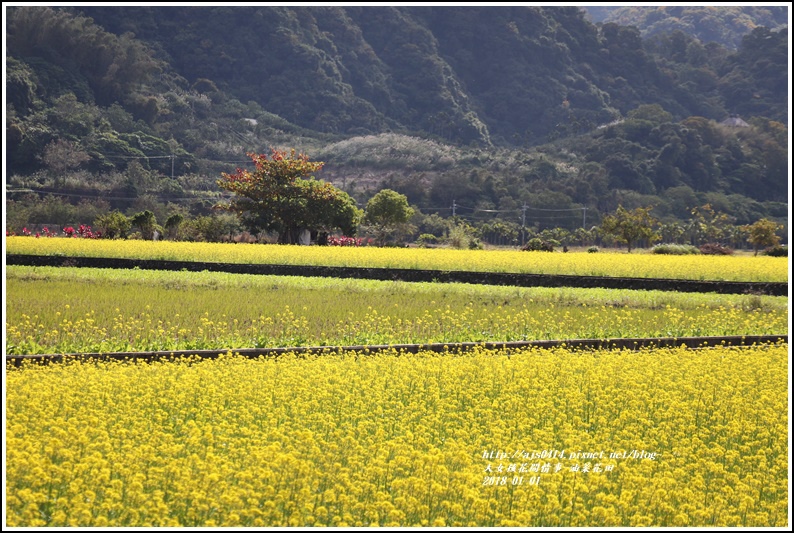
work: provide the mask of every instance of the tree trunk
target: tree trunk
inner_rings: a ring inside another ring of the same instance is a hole
[[[287,228],[279,233],[278,244],[295,244],[299,242],[299,238],[300,230],[297,228]]]

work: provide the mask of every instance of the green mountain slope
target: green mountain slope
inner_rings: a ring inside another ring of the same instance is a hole
[[[677,30],[696,38],[704,43],[715,42],[731,49],[737,49],[740,45],[743,37],[757,27],[763,26],[776,31],[788,25],[789,8],[785,6],[657,6],[603,7],[585,7],[589,20],[606,23],[611,22],[627,26],[636,26],[645,37],[672,33]]]
[[[735,101],[724,107],[702,105],[703,86],[681,85],[677,69],[662,68],[646,50],[639,33],[622,25],[606,24],[599,28],[589,23],[577,7],[471,7],[215,7],[207,8],[101,7],[81,8],[100,25],[120,35],[129,30],[161,52],[178,73],[192,82],[203,78],[212,80],[221,90],[243,102],[251,101],[305,128],[331,133],[358,134],[398,131],[403,133],[426,132],[458,144],[537,144],[568,130],[581,131],[610,121],[641,104],[659,103],[680,119],[694,114],[721,120],[727,113],[740,112]],[[717,58],[698,65],[716,79],[723,74]],[[733,11],[716,7],[716,13],[728,17]],[[778,121],[782,118],[755,110]],[[705,62],[696,57],[690,63]]]
[[[318,177],[334,181],[364,203],[383,186],[397,189],[424,211],[450,215],[454,201],[485,219],[521,220],[526,208],[551,208],[574,213],[563,221],[574,228],[586,209],[592,222],[619,205],[656,205],[656,216],[686,220],[690,209],[708,202],[745,224],[763,216],[783,217],[787,194],[788,32],[759,27],[746,34],[735,52],[676,31],[644,39],[639,29],[609,22],[594,26],[577,7],[320,7],[59,7],[7,7],[6,132],[8,185],[61,194],[61,217],[82,199],[101,209],[158,210],[158,220],[178,208],[204,214],[218,192],[215,182],[220,173],[246,162],[245,151],[267,152],[270,147],[295,147],[329,163]],[[740,129],[718,125],[731,114],[740,114],[750,126]],[[39,208],[55,218],[57,205],[35,205]],[[548,226],[560,221],[537,216],[536,225]]]

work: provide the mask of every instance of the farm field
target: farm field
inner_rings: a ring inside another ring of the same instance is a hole
[[[7,306],[6,310],[7,354],[103,352],[315,346],[597,338],[788,334],[788,299],[784,297],[593,289],[514,288],[457,284],[442,284],[193,272],[169,272],[81,268],[8,266],[6,272]]]
[[[788,502],[787,344],[737,348],[573,352],[563,349],[503,352],[483,350],[451,355],[390,353],[358,357],[340,352],[332,356],[251,360],[229,355],[215,361],[71,363],[7,369],[7,525],[12,526],[522,526],[786,526]]]
[[[502,272],[567,275],[683,279],[719,281],[751,281],[784,282],[788,280],[788,258],[740,256],[684,256],[614,253],[555,253],[537,252],[399,248],[294,246],[242,244],[92,240],[86,239],[8,237],[6,241],[8,254],[54,255],[212,262],[322,266],[417,269],[452,271]]]
[[[754,526],[785,526],[788,520],[788,345],[622,350],[521,349],[409,354],[392,350],[368,356],[335,349],[326,354],[250,359],[232,355],[239,348],[510,341],[514,340],[788,334],[788,297],[611,289],[535,288],[196,272],[6,266],[6,354],[222,349],[230,352],[216,360],[68,362],[6,368],[6,513],[8,526],[540,526]],[[8,252],[188,260],[475,270],[752,281],[786,281],[786,258],[547,253],[124,242],[8,238]]]

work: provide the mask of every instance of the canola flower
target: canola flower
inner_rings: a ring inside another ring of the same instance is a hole
[[[294,246],[209,243],[131,241],[80,239],[32,239],[28,237],[7,237],[7,253],[43,255],[61,254],[78,256],[239,263],[422,269],[452,271],[501,272],[598,276],[735,281],[767,281],[784,282],[788,280],[788,259],[774,257],[631,254],[620,253],[574,254],[535,252],[400,248]]]
[[[497,341],[579,338],[786,334],[788,309],[786,297],[772,297],[594,289],[512,288],[458,284],[402,283],[367,280],[345,280],[211,273],[132,271],[46,267],[9,267],[7,271],[6,337],[8,354],[209,349],[292,346]]]
[[[191,359],[146,363],[119,362],[28,365],[7,370],[7,525],[12,526],[526,526],[783,526],[787,521],[788,495],[787,344],[743,348],[614,350],[573,352],[564,348],[412,355],[395,352],[366,356],[347,353],[251,360],[230,354],[210,362]],[[529,454],[547,450],[563,451],[559,457],[532,458]]]
[[[86,313],[74,312],[68,303],[60,310],[47,317],[21,314],[16,322],[6,322],[6,354],[75,353],[209,349],[424,343],[509,341],[523,340],[652,337],[679,337],[717,335],[762,335],[787,333],[787,311],[744,310],[736,307],[711,309],[704,304],[687,311],[669,307],[652,311],[602,306],[593,307],[505,308],[476,309],[472,304],[454,312],[449,306],[437,305],[424,310],[414,318],[398,318],[369,307],[363,315],[338,318],[314,315],[310,324],[307,307],[297,312],[287,306],[273,316],[262,314],[255,318],[242,320],[225,315],[213,316],[207,310],[194,321],[187,310],[184,317],[177,313],[169,318],[157,318],[150,307],[136,314],[97,315],[93,310]]]

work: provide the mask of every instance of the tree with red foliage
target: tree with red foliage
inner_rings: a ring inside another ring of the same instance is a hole
[[[310,161],[307,155],[292,150],[288,152],[273,149],[271,155],[248,153],[255,164],[254,172],[239,168],[233,173],[223,173],[218,183],[219,187],[235,194],[228,205],[217,206],[235,212],[247,226],[255,231],[261,229],[278,232],[280,243],[294,244],[298,242],[300,233],[305,229],[326,232],[340,230],[346,234],[354,234],[362,214],[351,197],[331,184],[314,179],[310,174],[321,169],[324,163]]]

